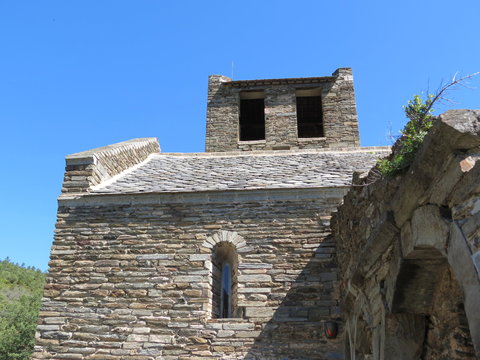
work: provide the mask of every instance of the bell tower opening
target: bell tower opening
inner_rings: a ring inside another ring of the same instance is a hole
[[[240,92],[240,117],[239,121],[240,133],[240,141],[263,140],[265,139],[265,114],[264,95],[263,91],[257,91],[253,92]]]
[[[322,137],[324,136],[323,121],[322,104],[321,89],[304,89],[296,91],[296,104],[297,120],[298,138],[311,138]]]

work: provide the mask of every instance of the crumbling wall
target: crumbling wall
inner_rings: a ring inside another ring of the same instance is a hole
[[[340,271],[342,307],[346,330],[346,359],[469,359],[480,356],[480,285],[479,277],[480,239],[480,110],[454,110],[441,115],[434,124],[407,173],[392,179],[378,179],[373,169],[367,176],[354,175],[354,186],[347,195],[332,222]]]

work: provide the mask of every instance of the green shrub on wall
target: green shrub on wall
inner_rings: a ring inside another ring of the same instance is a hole
[[[377,161],[377,168],[383,176],[392,177],[403,173],[407,171],[414,159],[417,151],[429,130],[432,126],[435,118],[433,116],[433,106],[435,103],[450,100],[445,98],[445,93],[454,86],[465,83],[469,79],[480,74],[480,71],[457,79],[456,74],[449,83],[441,83],[438,91],[434,94],[429,94],[425,100],[419,95],[415,95],[404,108],[405,114],[409,120],[402,131],[400,137],[393,146],[393,153],[388,157]]]
[[[409,101],[407,106],[404,107],[405,114],[409,120],[405,126],[397,143],[397,148],[394,148],[394,152],[392,156],[388,158],[378,160],[377,165],[380,172],[386,176],[394,176],[407,170],[412,162],[419,147],[428,131],[433,125],[432,107],[435,95],[430,94],[424,101],[419,95],[415,95],[413,99]]]

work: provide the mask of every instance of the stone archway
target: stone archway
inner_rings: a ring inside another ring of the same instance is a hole
[[[477,276],[467,256],[452,256],[456,252],[461,252],[462,238],[455,238],[453,231],[456,225],[449,215],[451,213],[434,205],[426,205],[416,209],[410,221],[403,226],[401,233],[401,245],[403,257],[395,280],[395,287],[391,305],[391,312],[385,318],[385,359],[470,359],[475,357],[474,338],[476,313],[466,309],[465,302],[473,298],[467,294],[465,286],[466,278]]]
[[[417,208],[401,230],[396,232],[376,231],[377,237],[369,242],[385,250],[363,251],[355,257],[355,271],[350,273],[343,285],[346,296],[343,305],[345,320],[345,355],[347,360],[355,360],[470,359],[475,358],[480,339],[479,324],[480,284],[468,245],[459,225],[450,215],[450,210],[431,204]],[[383,231],[390,227],[382,226]]]
[[[354,176],[354,186],[347,194],[332,221],[332,228],[336,242],[341,282],[342,309],[348,341],[346,355],[347,360],[425,359],[443,359],[480,358],[480,222],[480,110],[452,110],[438,117],[424,140],[408,170],[394,177],[379,177],[378,169],[372,169],[367,176]]]

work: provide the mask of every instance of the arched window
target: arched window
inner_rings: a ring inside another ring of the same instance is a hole
[[[238,257],[236,249],[234,245],[228,242],[220,242],[213,247],[212,260],[212,318],[227,318],[236,317],[237,301],[237,287]]]

